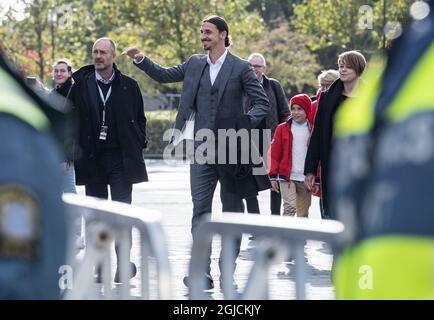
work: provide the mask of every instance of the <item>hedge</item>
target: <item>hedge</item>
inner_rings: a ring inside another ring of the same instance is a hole
[[[177,110],[165,110],[163,111],[149,111],[145,112],[147,120],[147,132],[148,146],[144,153],[145,157],[157,157],[162,156],[164,148],[168,145],[168,141],[163,141],[163,136],[165,131],[173,128],[176,116]]]

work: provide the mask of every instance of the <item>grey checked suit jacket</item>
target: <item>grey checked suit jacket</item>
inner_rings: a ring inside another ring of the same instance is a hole
[[[233,114],[240,115],[244,115],[243,104],[243,94],[247,95],[251,102],[252,107],[248,114],[251,126],[256,127],[259,123],[268,113],[270,106],[268,98],[263,88],[257,79],[251,66],[248,62],[228,52],[225,60],[219,73],[219,88],[217,104],[217,110],[224,110],[235,108]],[[161,83],[183,82],[183,88],[175,124],[175,128],[181,130],[192,111],[195,111],[195,99],[199,86],[203,71],[207,63],[207,55],[201,55],[197,54],[192,56],[182,64],[169,68],[165,68],[155,63],[146,56],[137,66],[153,79]]]

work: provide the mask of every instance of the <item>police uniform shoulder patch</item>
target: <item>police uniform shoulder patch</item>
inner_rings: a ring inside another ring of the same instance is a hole
[[[36,244],[40,236],[40,228],[41,224],[40,217],[39,206],[35,196],[24,187],[16,185],[0,185],[0,257],[22,258],[26,258],[30,259],[34,257],[36,253]]]

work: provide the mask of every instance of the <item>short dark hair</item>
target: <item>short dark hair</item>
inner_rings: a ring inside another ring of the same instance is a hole
[[[72,63],[67,59],[59,59],[61,60],[57,60],[52,66],[53,68],[59,64],[65,64],[67,67],[68,72],[72,72]]]
[[[225,47],[229,47],[231,44],[231,39],[229,35],[229,29],[228,25],[224,19],[216,15],[211,15],[204,18],[202,22],[208,22],[214,24],[220,32],[226,31],[225,46]]]

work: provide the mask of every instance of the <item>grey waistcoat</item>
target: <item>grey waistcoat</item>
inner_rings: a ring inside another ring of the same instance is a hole
[[[208,129],[215,130],[219,128],[220,119],[233,119],[242,114],[242,109],[238,108],[240,112],[235,112],[238,110],[232,105],[221,105],[217,106],[220,80],[222,75],[221,69],[216,78],[213,86],[211,83],[209,69],[209,65],[207,64],[204,69],[200,82],[195,101],[195,106],[197,111],[195,119],[195,132],[200,129],[206,128]]]
[[[213,87],[211,84],[209,69],[209,65],[207,64],[204,69],[202,75],[196,97],[195,102],[195,108],[197,111],[195,119],[195,133],[197,130],[205,128],[213,130],[215,129],[215,118],[217,109],[216,102],[217,104],[218,88],[218,79],[216,79]]]

